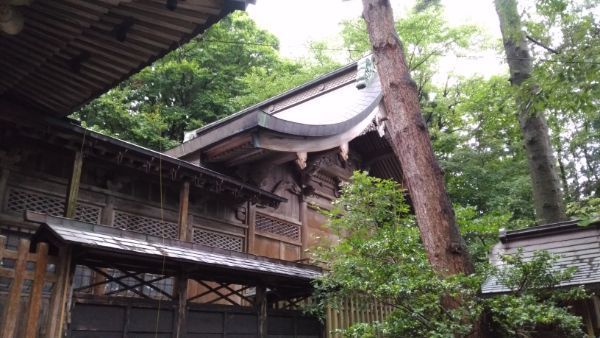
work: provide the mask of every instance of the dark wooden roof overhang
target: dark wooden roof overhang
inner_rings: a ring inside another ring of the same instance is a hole
[[[85,156],[92,156],[106,162],[136,170],[147,174],[162,175],[165,182],[182,181],[186,180],[194,187],[220,194],[226,195],[237,201],[248,201],[276,207],[279,203],[287,201],[287,199],[209,169],[121,140],[89,130],[78,125],[75,121],[37,115],[20,116],[18,109],[4,109],[11,105],[3,105],[0,99],[0,120],[7,128],[6,132],[17,132],[27,138],[37,139],[42,142],[54,144],[63,148],[70,148],[83,151]]]
[[[204,31],[227,14],[237,9],[244,10],[249,0],[188,0],[184,1],[150,0],[93,0],[85,1],[63,0],[33,0],[30,5],[14,7],[24,16],[24,29],[16,35],[0,34],[0,98],[7,99],[25,106],[39,108],[49,115],[64,116],[72,112],[133,74]]]
[[[308,296],[312,289],[312,281],[321,275],[322,270],[314,266],[214,248],[187,242],[155,237],[143,234],[110,227],[80,222],[69,219],[28,212],[26,216],[27,220],[39,223],[40,226],[33,238],[33,246],[36,242],[43,241],[50,243],[51,252],[64,247],[71,247],[74,263],[102,268],[117,268],[124,271],[132,271],[159,274],[170,274],[175,275],[183,273],[193,279],[247,285],[263,285],[282,294],[297,296]]]

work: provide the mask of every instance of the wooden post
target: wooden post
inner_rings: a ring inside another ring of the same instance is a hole
[[[307,203],[303,194],[299,195],[299,216],[301,224],[301,258],[304,259],[308,257],[308,251],[307,253],[308,245],[308,231],[307,208]]]
[[[44,243],[38,243],[36,251],[37,257],[35,267],[34,278],[31,291],[27,316],[25,338],[37,338],[38,322],[40,314],[43,286],[44,286],[48,259],[48,244]]]
[[[179,240],[186,241],[190,241],[191,239],[188,234],[189,222],[189,201],[190,183],[186,180],[182,185],[180,190],[179,211],[179,218],[178,222],[179,226]]]
[[[188,279],[186,275],[182,273],[175,280],[176,289],[175,289],[178,301],[177,304],[176,323],[175,332],[175,338],[182,338],[186,336],[187,304],[187,298],[188,292],[187,288],[188,284]],[[188,181],[184,181],[181,186],[179,199],[178,234],[178,239],[184,241],[192,241],[189,224],[189,200],[190,184]]]
[[[182,274],[177,278],[176,283],[177,283],[176,287],[178,300],[178,304],[176,318],[176,327],[175,338],[182,338],[186,337],[187,332],[186,328],[187,318],[187,289],[188,281],[187,276]]]
[[[255,254],[255,223],[256,209],[254,205],[253,206],[251,202],[248,202],[248,209],[247,215],[248,220],[247,245],[247,252],[251,254]]]
[[[71,259],[71,249],[62,247],[59,252],[58,275],[49,309],[49,323],[46,338],[54,338],[61,337],[62,335],[66,314],[70,294],[69,291],[72,278]]]
[[[258,337],[261,338],[267,338],[267,307],[266,288],[263,286],[256,286],[255,301],[255,309],[257,313]]]
[[[103,225],[112,226],[113,221],[114,209],[114,197],[110,195],[106,195],[106,203],[102,210],[100,223]],[[93,287],[93,295],[104,295],[106,288],[106,284],[99,284]],[[94,284],[106,281],[106,278],[101,274],[93,271],[93,282]],[[104,268],[99,269],[107,274],[108,269]]]
[[[7,301],[4,311],[3,318],[4,326],[0,336],[2,338],[11,338],[16,337],[17,327],[20,323],[18,317],[21,299],[21,293],[23,286],[27,261],[27,257],[29,250],[30,242],[26,239],[21,239],[18,246],[17,260],[16,261],[14,271],[15,274],[9,290]]]
[[[73,164],[72,173],[71,177],[69,181],[66,200],[64,216],[68,218],[72,218],[75,216],[78,197],[81,176],[83,161],[83,153],[80,151],[76,151],[74,155],[74,159]]]
[[[0,210],[4,204],[4,199],[6,194],[7,188],[8,177],[10,172],[9,169],[5,168],[0,168]]]

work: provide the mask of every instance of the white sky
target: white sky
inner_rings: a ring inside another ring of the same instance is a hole
[[[360,17],[362,12],[362,0],[357,0],[256,0],[256,5],[248,6],[247,11],[259,26],[275,34],[280,40],[280,48],[283,55],[289,57],[301,57],[307,54],[309,42],[317,40],[326,40],[333,45],[340,44],[339,33],[341,28],[339,23],[344,20]],[[446,18],[450,25],[475,24],[481,27],[489,36],[499,39],[500,33],[498,20],[492,0],[442,0],[445,10]],[[505,69],[499,54],[490,51],[479,55],[468,55],[476,58],[466,58],[446,57],[441,61],[439,79],[445,79],[448,73],[467,76],[477,74],[488,76],[497,73],[503,73]],[[395,17],[403,17],[415,1],[409,0],[391,0]]]

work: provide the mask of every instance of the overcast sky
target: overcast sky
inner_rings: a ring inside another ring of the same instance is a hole
[[[259,26],[275,34],[281,40],[280,48],[283,55],[290,57],[298,57],[306,55],[308,42],[316,40],[325,40],[334,45],[339,41],[340,21],[360,17],[362,10],[362,1],[358,0],[256,0],[256,5],[249,5],[247,10],[250,16],[257,22]],[[498,19],[494,9],[493,0],[442,0],[445,10],[446,19],[451,25],[470,24],[475,24],[479,26],[489,35],[496,38],[500,38]],[[487,75],[504,72],[505,67],[498,55],[492,52],[481,55],[471,55],[475,58],[460,58],[448,57],[441,61],[440,72],[444,74],[450,72],[462,75],[482,74]],[[395,17],[403,17],[415,2],[408,0],[391,0]]]

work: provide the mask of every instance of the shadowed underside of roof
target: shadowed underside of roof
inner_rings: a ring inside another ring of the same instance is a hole
[[[245,8],[247,0],[195,0],[177,1],[155,0],[95,0],[85,1],[63,0],[33,0],[28,6],[13,6],[24,18],[24,29],[16,35],[0,34],[0,98],[5,99],[42,110],[56,116],[64,116],[81,106],[188,40],[202,32],[231,11]]]
[[[559,257],[552,268],[558,271],[573,267],[577,269],[573,278],[560,284],[560,286],[594,285],[600,283],[600,222],[585,227],[579,226],[577,220],[558,223],[539,226],[525,229],[506,232],[500,235],[501,242],[495,245],[490,256],[490,261],[494,266],[502,268],[503,264],[501,256],[513,254],[522,249],[522,255],[525,260],[531,259],[536,251],[546,251]],[[495,279],[488,279],[482,287],[482,293],[487,294],[510,292],[511,290],[501,284]]]

